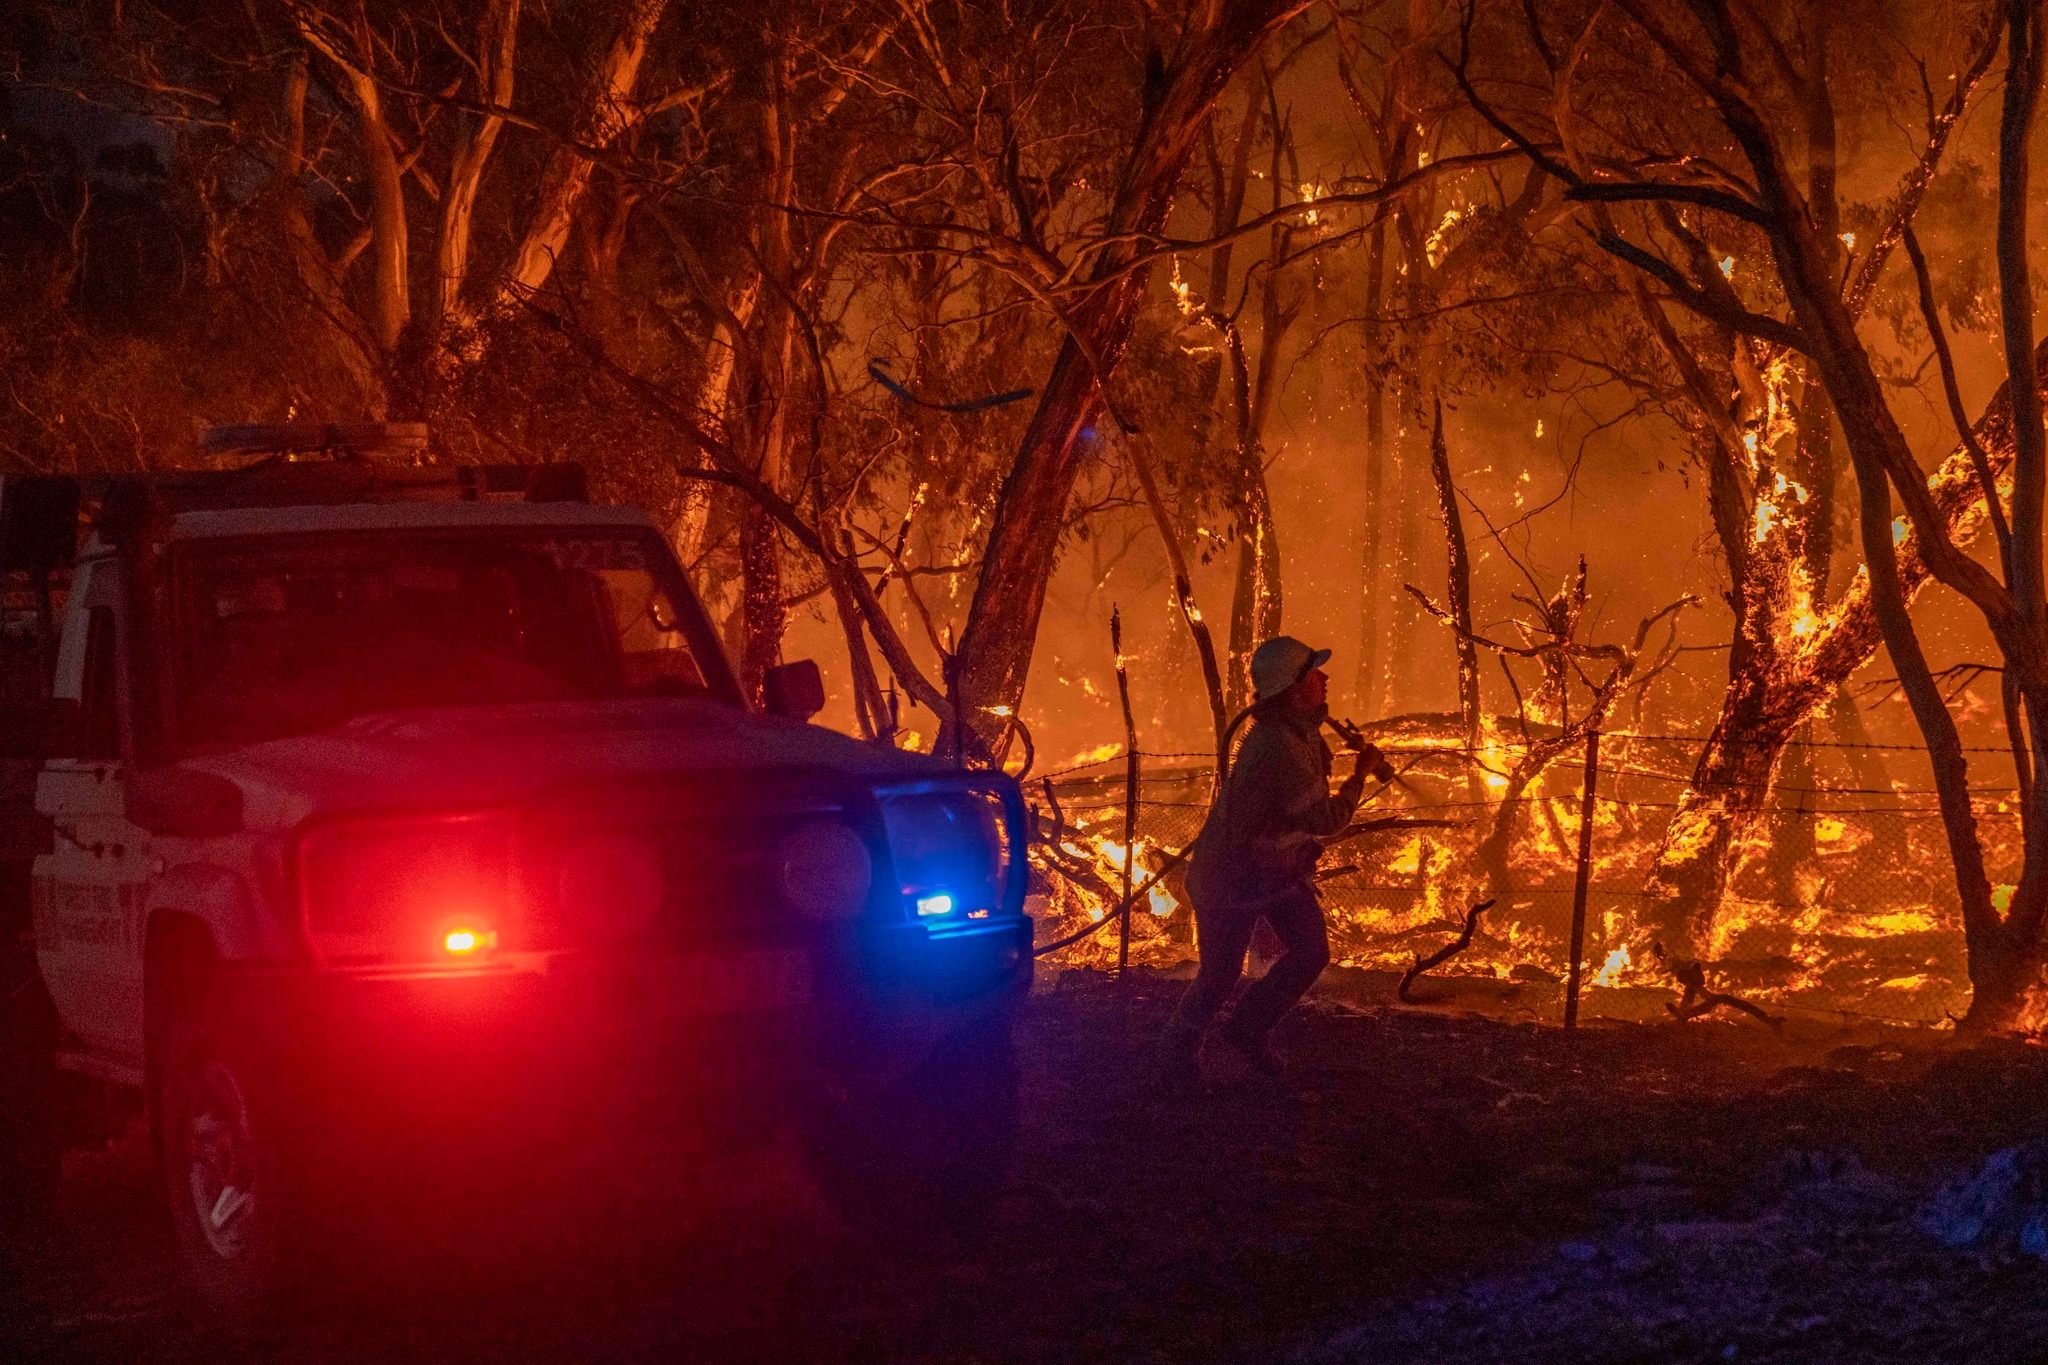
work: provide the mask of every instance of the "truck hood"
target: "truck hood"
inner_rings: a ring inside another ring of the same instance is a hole
[[[430,809],[509,805],[561,784],[744,770],[819,768],[866,780],[900,780],[939,775],[952,769],[929,756],[886,749],[802,722],[743,711],[710,700],[656,698],[392,712],[360,717],[336,730],[188,758],[184,766],[225,777],[242,788],[245,820],[252,828],[288,828],[315,814],[352,809],[391,807]]]

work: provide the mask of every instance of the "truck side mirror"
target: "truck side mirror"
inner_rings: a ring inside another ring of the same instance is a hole
[[[825,696],[822,676],[816,661],[801,660],[771,668],[764,676],[762,690],[764,707],[771,714],[807,721],[825,708]]]
[[[29,701],[0,704],[0,759],[40,760],[78,756],[84,747],[83,705],[76,698],[39,698]]]

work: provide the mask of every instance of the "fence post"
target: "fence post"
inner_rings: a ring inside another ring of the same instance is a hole
[[[1590,868],[1591,844],[1595,810],[1600,732],[1596,727],[1588,733],[1581,804],[1573,909],[1570,932],[1569,961],[1564,1013],[1564,1027],[1568,1030],[1576,1030]]]
[[[1134,850],[1139,789],[1140,761],[1127,672],[1127,661],[1122,648],[1120,610],[1113,604],[1111,629],[1116,675],[1126,739],[1126,781],[1121,880],[1121,911],[1118,935],[1117,977],[1121,981],[1127,969],[1129,944]]]

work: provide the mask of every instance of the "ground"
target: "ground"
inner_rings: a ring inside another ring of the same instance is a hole
[[[1144,1095],[1143,1059],[1180,983],[1074,972],[1042,981],[1024,1017],[1027,1132],[1014,1190],[979,1241],[894,1251],[857,1240],[824,1213],[787,1151],[687,1161],[651,1143],[615,1181],[572,1170],[533,1173],[554,1196],[536,1213],[523,1191],[505,1191],[505,1210],[477,1210],[460,1258],[433,1247],[362,1287],[329,1294],[226,1351],[182,1314],[144,1137],[69,1159],[60,1207],[48,1222],[0,1250],[0,1358],[26,1361],[671,1360],[923,1362],[1252,1361],[2022,1360],[2048,1351],[2048,1263],[2011,1254],[1950,1251],[1912,1224],[1929,1190],[2003,1146],[2048,1132],[2048,1054],[2016,1043],[1965,1046],[1952,1034],[1800,1018],[1778,1033],[1750,1021],[1630,1024],[1600,1017],[1646,1001],[1598,995],[1575,1037],[1550,1026],[1555,988],[1423,983],[1430,1006],[1395,1006],[1388,978],[1338,971],[1282,1032],[1294,1072],[1278,1084],[1214,1059],[1198,1098],[1159,1104]]]

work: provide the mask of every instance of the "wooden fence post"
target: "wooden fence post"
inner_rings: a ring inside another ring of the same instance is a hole
[[[1564,1013],[1564,1028],[1575,1031],[1577,1021],[1590,867],[1592,835],[1595,814],[1600,731],[1593,729],[1588,733],[1580,816],[1573,910],[1570,933],[1569,962]]]
[[[1127,970],[1129,944],[1134,850],[1139,789],[1140,761],[1127,672],[1127,663],[1122,644],[1120,610],[1113,605],[1111,631],[1117,682],[1126,738],[1126,781],[1121,880],[1121,913],[1118,934],[1117,978],[1121,980]]]

